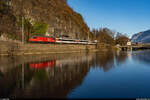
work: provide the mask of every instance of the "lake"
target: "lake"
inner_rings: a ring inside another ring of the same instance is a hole
[[[85,53],[56,54],[42,55],[15,56],[13,57],[1,56],[0,59],[0,98],[150,98],[150,51],[131,51],[125,52],[117,51],[115,52],[111,51],[107,51],[107,52]]]

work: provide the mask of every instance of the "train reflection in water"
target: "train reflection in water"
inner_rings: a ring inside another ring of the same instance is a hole
[[[28,65],[32,68],[38,69],[47,68],[49,67],[52,68],[56,66],[56,67],[60,67],[68,65],[73,65],[77,64],[81,62],[84,62],[92,60],[92,57],[87,57],[89,58],[85,57],[75,57],[72,59],[65,59],[53,60],[41,62],[33,62]]]
[[[32,68],[36,68],[37,69],[49,67],[54,67],[55,65],[55,61],[51,60],[52,61],[44,62],[32,63],[28,65]]]
[[[83,81],[88,74],[90,70],[96,67],[102,69],[106,72],[107,72],[113,68],[115,68],[115,64],[119,65],[126,60],[127,56],[126,53],[118,53],[118,54],[108,51],[110,52],[90,53],[91,54],[83,53],[59,54],[51,54],[51,56],[46,55],[36,56],[38,55],[32,56],[28,56],[9,58],[4,57],[0,58],[0,64],[1,62],[0,69],[0,97],[6,97],[25,98],[66,98],[69,93],[73,91],[76,87],[80,86]],[[115,61],[116,63],[113,62]]]
[[[43,57],[37,56],[28,56],[17,58],[8,59],[6,58],[0,58],[0,63],[3,65],[0,65],[0,75],[1,73],[0,80],[0,97],[30,98],[42,98],[40,97],[50,98],[54,97],[55,98],[65,98],[68,94],[68,93],[81,84],[84,78],[87,74],[89,72],[90,68],[94,63],[95,54],[77,53],[73,53],[75,54],[56,54],[52,56],[41,56]]]

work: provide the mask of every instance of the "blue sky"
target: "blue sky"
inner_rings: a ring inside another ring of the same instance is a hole
[[[129,34],[127,35],[131,36],[136,33],[150,29],[150,0],[68,0],[68,3],[74,10],[82,15],[85,21],[91,29],[94,28],[98,28],[107,27],[111,29],[119,32]]]

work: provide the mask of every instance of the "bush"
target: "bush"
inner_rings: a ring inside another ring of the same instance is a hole
[[[39,22],[35,22],[33,26],[33,30],[32,33],[40,34],[41,35],[45,35],[46,31],[47,33],[48,28],[48,24],[46,23]]]

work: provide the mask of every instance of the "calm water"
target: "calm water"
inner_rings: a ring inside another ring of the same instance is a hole
[[[86,53],[60,54],[42,55],[23,56],[9,57],[0,57],[0,98],[6,97],[13,98],[150,98],[150,51],[145,51],[123,52],[113,52],[109,51],[107,52],[101,52],[88,54]]]

